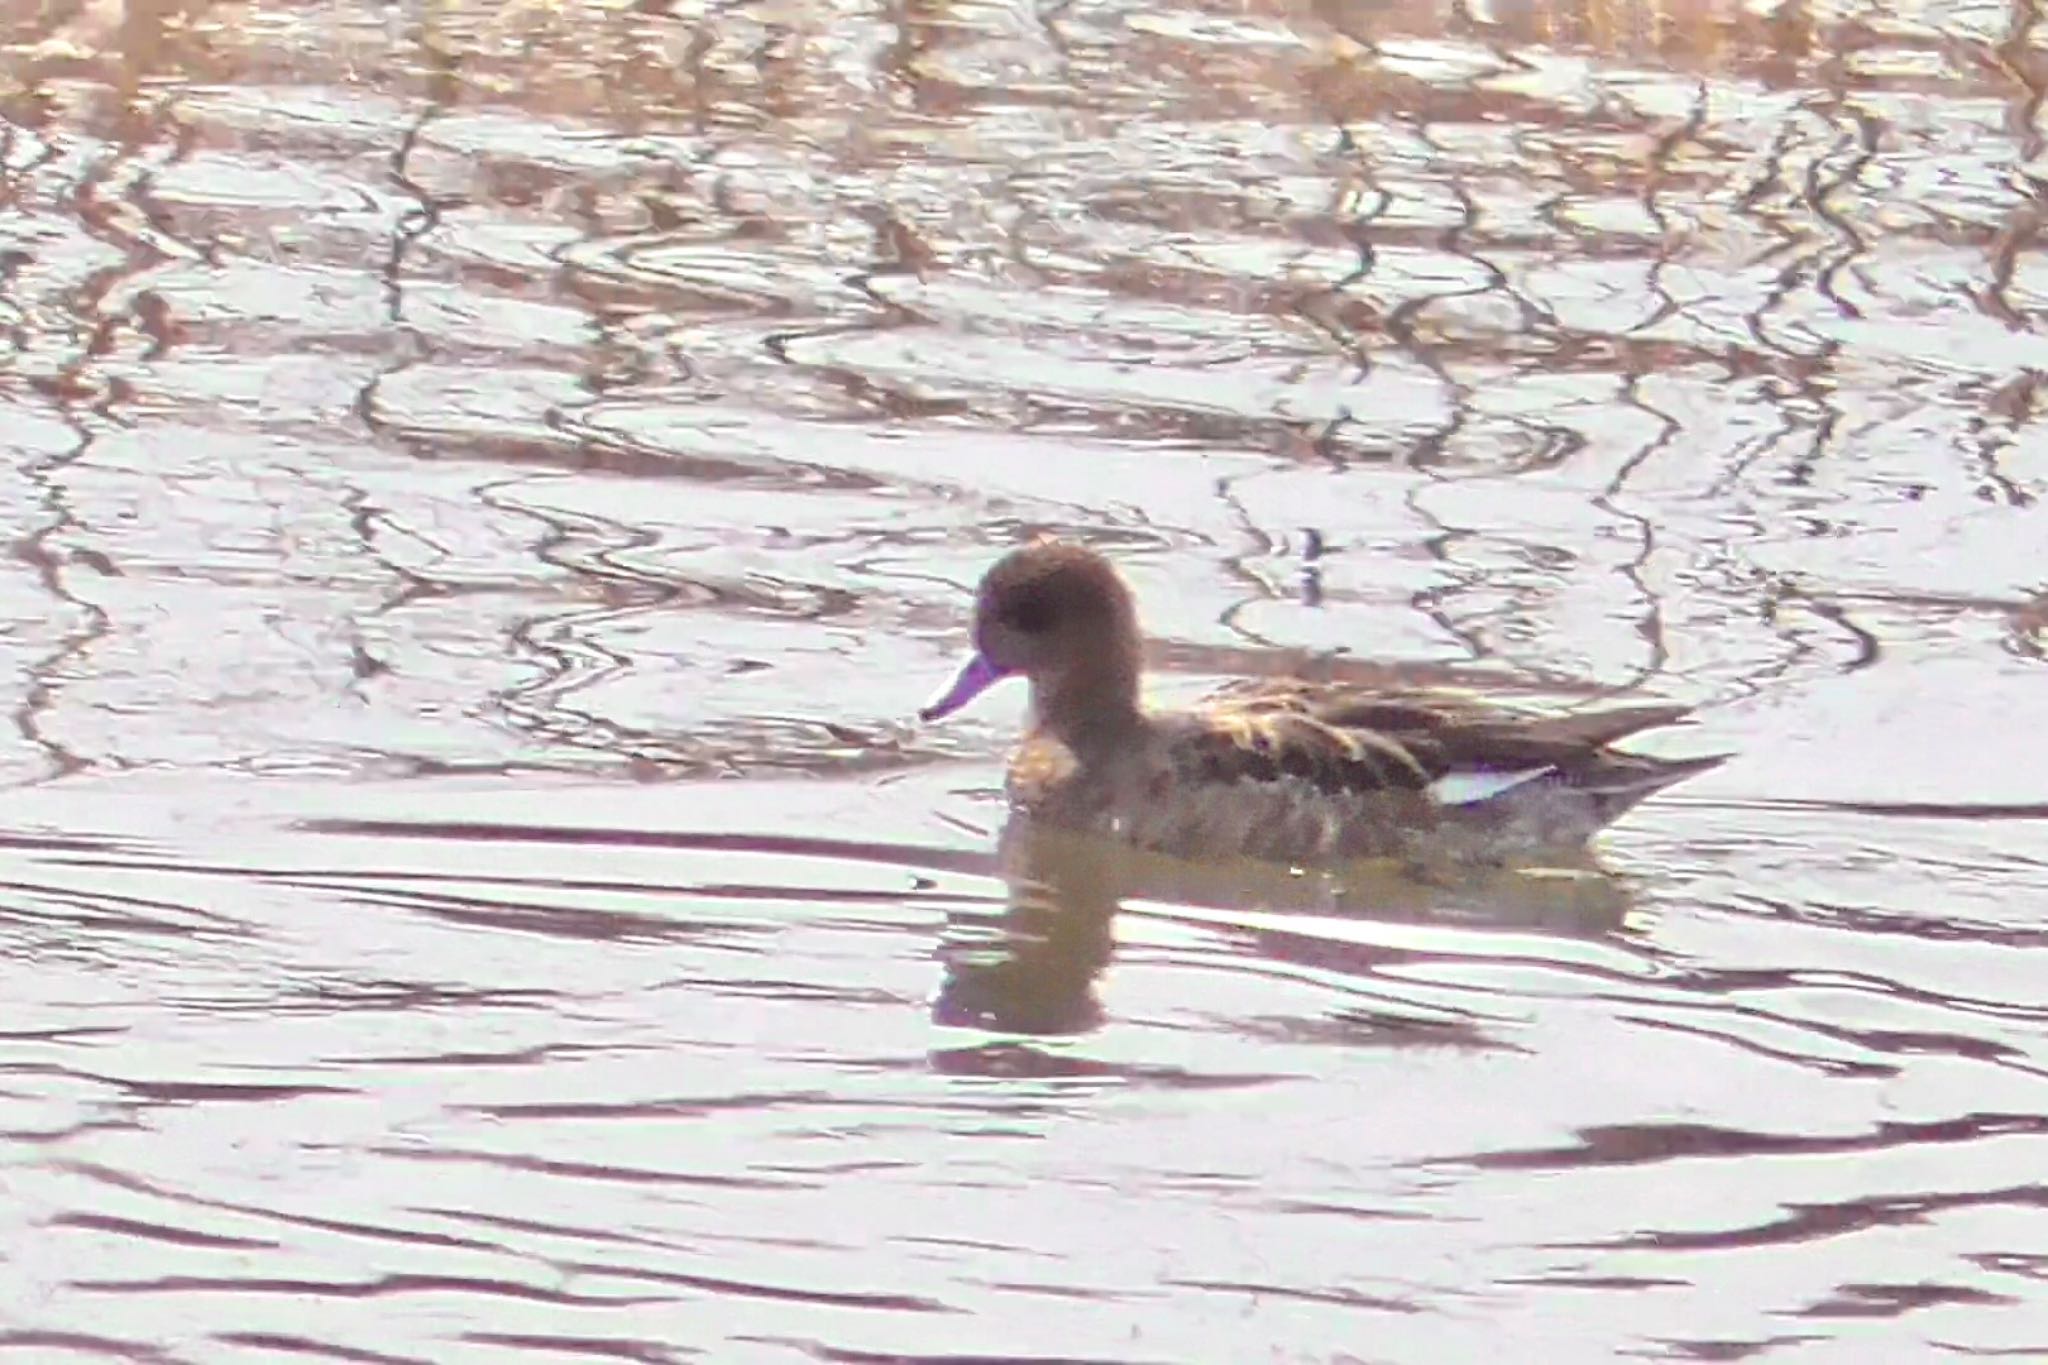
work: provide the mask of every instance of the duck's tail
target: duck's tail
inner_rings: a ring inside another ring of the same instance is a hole
[[[1431,785],[1439,810],[1451,823],[1504,848],[1562,848],[1580,845],[1652,794],[1720,765],[1729,755],[1673,760],[1605,751],[1593,761],[1573,766],[1552,766],[1491,773],[1454,773]]]
[[[1431,787],[1439,808],[1460,823],[1488,828],[1519,842],[1554,844],[1581,842],[1656,792],[1721,765],[1730,754],[1674,759],[1623,752],[1607,747],[1617,740],[1685,719],[1688,707],[1667,703],[1654,703],[1548,717],[1520,728],[1514,739],[1525,761],[1487,771],[1454,771]],[[1493,752],[1509,748],[1498,743]]]
[[[1604,752],[1580,773],[1563,775],[1567,787],[1592,803],[1598,814],[1598,825],[1609,823],[1649,796],[1675,784],[1718,767],[1731,756],[1725,753],[1686,759],[1666,759],[1640,755]]]

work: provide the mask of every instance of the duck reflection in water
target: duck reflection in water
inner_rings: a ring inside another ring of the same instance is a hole
[[[1595,868],[1584,845],[1593,833],[1660,789],[1719,764],[1724,756],[1671,760],[1620,751],[1615,741],[1686,718],[1687,707],[1660,702],[1560,712],[1534,710],[1457,691],[1267,680],[1235,684],[1186,711],[1147,711],[1139,701],[1141,642],[1133,597],[1107,559],[1083,546],[1043,540],[1002,557],[977,590],[972,654],[949,689],[920,714],[939,720],[1012,674],[1030,683],[1031,723],[1008,768],[1011,816],[1002,861],[1013,894],[999,933],[955,933],[938,1013],[943,1020],[1036,1033],[1076,1033],[1100,1021],[1089,985],[1110,958],[1110,919],[1123,896],[1227,908],[1302,909],[1382,916],[1476,918],[1594,933],[1618,925],[1626,897]],[[1618,893],[1585,900],[1589,877]]]
[[[1416,867],[1391,859],[1363,859],[1324,868],[1298,868],[1247,858],[1196,861],[1140,850],[1094,834],[1061,829],[1018,815],[1004,828],[999,863],[1008,898],[998,910],[963,910],[950,914],[940,955],[945,974],[932,1011],[940,1024],[1035,1036],[1075,1035],[1093,1030],[1105,1021],[1095,987],[1114,953],[1114,920],[1125,902],[1148,902],[1163,916],[1188,906],[1231,914],[1259,911],[1260,927],[1236,925],[1264,957],[1328,971],[1369,974],[1408,951],[1318,932],[1314,916],[1594,937],[1620,930],[1633,902],[1629,884],[1583,852],[1539,865],[1441,866],[1420,876]],[[1299,928],[1275,926],[1267,915],[1302,916]]]

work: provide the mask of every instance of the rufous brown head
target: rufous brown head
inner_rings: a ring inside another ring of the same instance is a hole
[[[1010,552],[987,571],[978,589],[973,634],[975,651],[945,693],[919,713],[927,721],[959,711],[990,686],[1011,674],[1027,676],[1038,691],[1055,690],[1064,678],[1099,675],[1135,682],[1137,646],[1135,609],[1129,591],[1109,561],[1091,548],[1047,539]]]

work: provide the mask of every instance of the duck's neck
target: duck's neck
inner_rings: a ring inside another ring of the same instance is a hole
[[[1084,760],[1127,744],[1145,723],[1139,698],[1141,665],[1134,651],[1081,661],[1058,674],[1032,679],[1031,702],[1035,728],[1055,738]]]

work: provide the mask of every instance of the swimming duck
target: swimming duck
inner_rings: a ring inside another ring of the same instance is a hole
[[[1525,851],[1576,846],[1648,795],[1722,762],[1725,756],[1669,760],[1617,751],[1614,741],[1686,718],[1689,707],[1659,702],[1562,713],[1534,711],[1460,692],[1263,680],[1231,684],[1188,710],[1150,711],[1140,704],[1141,637],[1133,596],[1108,559],[1081,544],[1042,540],[1009,553],[988,570],[977,591],[972,654],[947,690],[919,713],[926,722],[951,715],[1005,677],[1022,676],[1030,685],[1031,720],[1009,766],[1007,789],[1014,810],[1043,824],[1101,834],[1143,848],[1180,857],[1241,856],[1297,864],[1413,854],[1420,848],[1453,848],[1458,856],[1500,859]]]

